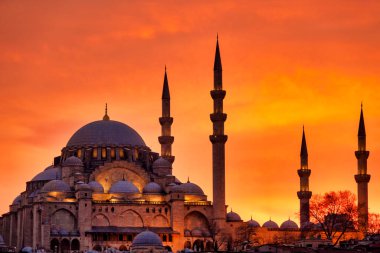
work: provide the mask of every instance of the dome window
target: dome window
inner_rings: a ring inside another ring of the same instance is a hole
[[[114,159],[115,159],[116,155],[115,150],[115,148],[112,148],[110,154],[111,152],[111,158]]]
[[[101,151],[101,155],[102,159],[105,159],[107,155],[106,148],[102,148]]]

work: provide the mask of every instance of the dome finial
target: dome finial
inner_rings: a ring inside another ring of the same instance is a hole
[[[190,183],[189,177],[188,175],[187,183]]]
[[[105,114],[103,118],[103,120],[110,120],[109,116],[108,115],[108,107],[106,102],[105,107]]]

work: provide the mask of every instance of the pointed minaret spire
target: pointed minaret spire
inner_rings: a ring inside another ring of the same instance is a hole
[[[358,186],[358,194],[357,192],[358,200],[358,214],[359,230],[363,231],[367,231],[368,223],[368,184],[370,180],[371,176],[367,172],[367,160],[369,156],[369,151],[366,150],[366,134],[364,120],[363,111],[363,107],[361,103],[361,108],[359,124],[358,135],[358,149],[355,153],[357,160],[357,173],[355,176],[355,180]]]
[[[214,89],[217,90],[222,90],[222,66],[220,52],[219,45],[218,36],[217,34],[216,50],[215,54],[214,67]]]
[[[307,169],[308,167],[308,154],[306,140],[304,128],[304,126],[303,125],[303,130],[301,146],[301,150],[300,154],[301,160],[301,168],[303,169]]]
[[[163,84],[162,99],[170,99],[170,95],[168,81],[167,75],[166,64],[165,67],[164,82]]]
[[[358,133],[358,149],[361,151],[365,151],[366,149],[366,133],[364,119],[363,110],[363,106],[361,103],[361,108],[359,124]]]
[[[161,156],[172,163],[174,162],[174,156],[172,156],[172,145],[174,141],[174,137],[171,134],[171,126],[173,122],[173,118],[171,117],[170,108],[170,96],[166,64],[165,69],[163,86],[162,95],[162,115],[159,120],[161,127],[161,136],[158,137],[159,142],[161,145]],[[171,167],[169,171],[164,173],[171,174]]]
[[[297,171],[300,178],[300,190],[296,193],[300,201],[300,221],[301,229],[305,228],[305,226],[309,223],[310,219],[309,201],[313,193],[309,189],[309,179],[311,171],[308,167],[308,154],[305,133],[304,127],[303,125],[302,136],[301,149],[300,156],[301,164],[301,168]]]
[[[103,118],[103,120],[107,120],[105,121],[110,120],[110,117],[108,115],[108,107],[106,102],[105,107],[105,114]]]

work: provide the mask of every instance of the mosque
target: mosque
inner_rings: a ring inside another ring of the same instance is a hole
[[[102,251],[108,248],[115,248],[121,251],[144,252],[157,252],[176,251],[188,248],[201,251],[225,248],[243,234],[246,228],[255,228],[265,236],[273,237],[285,232],[289,235],[298,235],[300,230],[297,224],[290,220],[283,222],[280,227],[273,221],[268,221],[261,227],[255,220],[244,222],[236,212],[227,212],[225,198],[225,145],[227,137],[224,132],[224,126],[227,116],[223,111],[223,100],[226,94],[222,86],[222,66],[218,42],[217,40],[214,67],[214,86],[210,93],[214,104],[210,118],[213,125],[213,132],[209,137],[212,144],[213,199],[209,200],[200,186],[190,181],[181,182],[172,173],[172,165],[175,159],[172,153],[174,138],[171,134],[172,119],[170,111],[170,97],[168,77],[165,69],[162,96],[162,115],[159,119],[162,134],[157,138],[161,146],[161,153],[152,152],[138,132],[125,124],[111,119],[106,108],[104,118],[85,125],[75,132],[62,149],[60,156],[55,157],[53,165],[49,166],[26,183],[26,189],[14,199],[9,211],[0,217],[0,237],[5,244],[19,250],[26,247],[54,252],[85,251],[93,250]],[[309,200],[311,196],[308,186],[309,170],[307,164],[307,152],[305,135],[303,134],[301,153],[301,169],[297,171],[301,180],[301,188],[298,194],[300,201],[300,226],[309,223]],[[361,160],[357,180],[364,195],[358,200],[367,203],[366,189],[369,177],[366,173],[366,159],[369,153],[365,149],[365,137],[360,137],[362,143],[356,156]]]

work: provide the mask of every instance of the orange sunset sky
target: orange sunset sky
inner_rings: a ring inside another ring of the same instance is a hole
[[[167,65],[174,121],[172,131],[175,138],[173,153],[176,157],[173,172],[183,182],[190,176],[190,180],[202,186],[209,199],[212,199],[211,144],[208,136],[213,132],[209,115],[212,111],[212,100],[209,93],[213,86],[213,64],[217,32],[219,37],[224,75],[225,111],[228,115],[225,132],[229,137],[226,147],[226,180],[227,204],[247,220],[251,215],[261,223],[271,218],[278,223],[290,218],[297,221],[299,179],[297,174],[303,123],[305,127],[309,154],[310,188],[314,194],[334,190],[350,190],[356,194],[356,161],[357,133],[361,101],[363,101],[367,136],[367,146],[370,151],[368,173],[372,176],[369,186],[369,206],[371,212],[380,212],[380,49],[380,1],[375,1],[189,1],[0,1],[0,212],[6,212],[10,203],[25,187],[25,182],[49,165],[74,132],[86,123],[101,119],[104,113],[104,104],[108,102],[110,119],[124,122],[137,130],[151,149],[159,153],[160,148],[157,138],[160,134],[161,95],[165,63]]]

